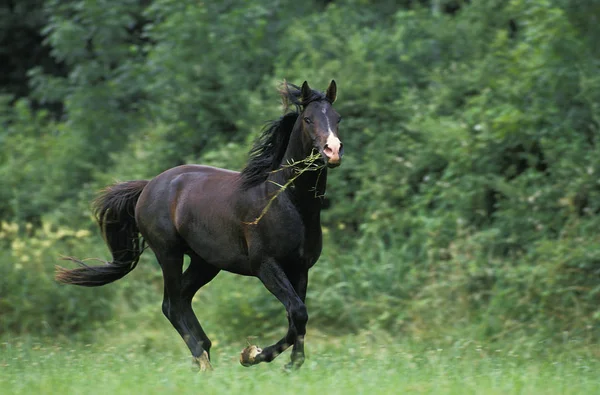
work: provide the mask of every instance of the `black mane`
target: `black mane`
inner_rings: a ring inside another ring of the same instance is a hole
[[[299,113],[297,112],[291,112],[284,115],[279,119],[272,122],[267,125],[249,153],[249,160],[244,168],[241,172],[241,189],[247,189],[265,181],[268,176],[268,172],[277,169],[282,160],[289,141],[290,136]]]
[[[301,88],[288,82],[284,82],[280,91],[284,107],[284,111],[288,111],[290,106],[294,106],[294,110],[287,112],[280,118],[267,124],[251,150],[249,154],[249,159],[245,167],[241,172],[241,189],[247,189],[264,182],[267,178],[269,172],[278,169],[287,148],[292,130],[302,108],[315,101],[327,100],[326,96],[321,92],[312,89],[309,97],[302,97],[301,92]]]
[[[305,107],[312,102],[317,101],[327,100],[326,95],[319,91],[311,90],[311,94],[307,97],[302,97],[301,90],[299,86],[284,81],[280,90],[284,107],[284,111],[287,111],[289,109],[290,105],[294,105],[296,112],[300,113],[301,107]]]

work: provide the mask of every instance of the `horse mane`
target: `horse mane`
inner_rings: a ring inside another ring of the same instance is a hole
[[[284,111],[284,115],[278,119],[267,123],[261,134],[255,142],[249,153],[249,160],[240,175],[241,179],[241,188],[245,190],[262,183],[266,180],[270,171],[276,170],[279,166],[286,151],[293,128],[300,113],[302,108],[315,101],[327,100],[326,96],[321,92],[315,90],[311,90],[311,94],[304,98],[301,93],[301,88],[293,84],[284,81],[280,90]],[[292,106],[295,107],[290,111]]]
[[[305,107],[312,102],[317,101],[327,100],[326,95],[319,91],[311,89],[311,94],[307,97],[303,97],[301,91],[301,87],[290,83],[284,80],[282,86],[279,90],[282,100],[285,112],[289,109],[290,105],[294,105],[296,111],[299,115],[301,107]]]

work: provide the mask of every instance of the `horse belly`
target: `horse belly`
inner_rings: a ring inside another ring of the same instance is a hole
[[[241,240],[235,240],[237,238],[227,237],[211,232],[198,231],[193,234],[184,236],[184,238],[190,249],[192,250],[205,261],[211,265],[223,270],[242,275],[251,275],[249,259]]]

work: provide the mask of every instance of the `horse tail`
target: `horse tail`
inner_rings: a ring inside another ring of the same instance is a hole
[[[140,196],[148,181],[144,180],[137,180],[113,184],[103,190],[93,204],[94,214],[103,234],[105,240],[112,254],[112,262],[100,260],[105,265],[90,266],[82,261],[72,257],[63,258],[78,263],[80,267],[73,269],[66,269],[57,265],[55,278],[58,282],[90,287],[101,286],[115,281],[123,277],[135,268],[145,248],[145,244],[140,234],[135,218],[135,207]]]

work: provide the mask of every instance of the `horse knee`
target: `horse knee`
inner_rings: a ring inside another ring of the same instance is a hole
[[[297,330],[300,332],[304,332],[306,324],[308,320],[308,314],[307,309],[305,305],[302,305],[295,308],[291,311],[291,318]],[[300,333],[298,334],[304,334]]]

